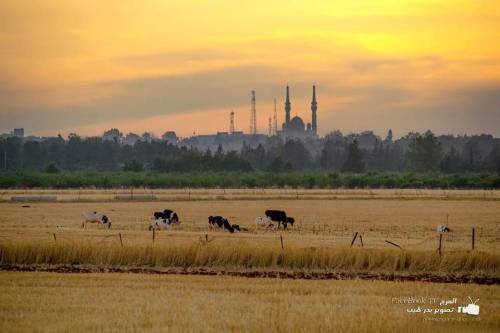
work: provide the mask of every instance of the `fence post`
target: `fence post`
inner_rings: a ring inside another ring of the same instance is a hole
[[[209,235],[205,234],[205,238],[207,243],[208,243],[208,236]]]
[[[281,248],[283,251],[284,249],[283,238],[281,234],[280,234]]]
[[[123,247],[122,236],[120,232],[119,234],[119,238],[122,249]]]
[[[153,228],[152,240],[154,244],[155,236],[155,228]]]
[[[56,243],[57,242],[56,235],[57,234],[53,233],[54,242]]]
[[[362,236],[363,235],[358,236],[360,237],[361,245],[363,248],[364,246]]]
[[[472,227],[472,250],[474,250],[475,246],[475,229],[476,228]]]
[[[440,232],[439,239],[439,246],[438,250],[440,256],[441,255],[442,243],[442,236],[443,236]]]
[[[352,247],[358,235],[358,232],[356,232],[354,236],[350,245]]]

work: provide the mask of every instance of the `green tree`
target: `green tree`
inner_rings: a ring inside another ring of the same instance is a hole
[[[450,150],[445,155],[442,160],[440,165],[441,171],[449,173],[454,172],[456,172],[460,170],[460,155],[456,149],[452,146]]]
[[[123,168],[124,171],[135,172],[140,172],[144,170],[144,167],[142,163],[136,160],[131,160],[133,161],[126,161]]]
[[[45,172],[54,174],[55,173],[59,173],[60,171],[60,170],[54,162],[50,162],[45,168]]]
[[[406,155],[406,160],[408,167],[412,170],[421,172],[434,171],[439,169],[441,160],[442,152],[441,145],[431,131],[427,131],[424,135],[417,134],[414,139],[410,143]]]
[[[484,161],[484,166],[486,170],[490,171],[499,172],[500,174],[500,148],[497,144],[495,146],[486,157]]]
[[[357,140],[353,140],[349,145],[347,149],[347,156],[345,161],[342,167],[342,171],[363,172],[365,167],[365,164],[363,160],[363,154],[359,147]]]

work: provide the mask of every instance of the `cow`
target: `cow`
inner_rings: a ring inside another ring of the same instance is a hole
[[[267,217],[257,217],[255,220],[255,224],[257,228],[262,227],[269,228],[273,227],[273,224],[271,220]]]
[[[107,216],[101,213],[95,211],[93,212],[84,212],[82,215],[83,219],[82,224],[82,228],[85,228],[86,224],[89,223],[100,223],[103,225],[108,227],[108,229],[111,228],[111,222]]]
[[[180,223],[179,221],[178,214],[172,210],[166,209],[162,212],[154,212],[154,216],[153,221],[150,225],[149,228],[150,232],[153,229],[169,228],[171,225]]]
[[[153,219],[152,223],[149,226],[149,230],[150,232],[153,228],[154,229],[158,230],[163,228],[166,229],[170,228],[171,224],[169,223],[167,219],[159,218],[155,218],[157,219]]]
[[[234,224],[231,225],[235,231],[248,231],[248,229],[244,227],[240,227],[240,225]]]
[[[178,215],[176,212],[169,209],[166,209],[163,211],[154,212],[154,218],[155,220],[159,219],[163,219],[167,220],[169,224],[180,224]]]
[[[227,219],[221,216],[209,216],[208,219],[209,227],[212,228],[219,227],[217,228],[222,228],[225,230],[229,231],[230,233],[234,233],[235,229],[229,222]],[[239,226],[235,225],[236,226],[237,226],[239,230]]]
[[[270,219],[270,220],[274,222],[278,222],[278,229],[281,223],[282,224],[283,224],[284,229],[287,229],[287,225],[289,224],[293,225],[295,221],[292,217],[287,217],[286,213],[284,211],[278,210],[266,210],[265,213],[266,217]]]
[[[438,225],[436,231],[439,233],[443,233],[450,232],[451,230],[451,229],[444,225]]]

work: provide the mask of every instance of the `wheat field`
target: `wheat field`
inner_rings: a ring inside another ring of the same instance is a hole
[[[37,190],[3,192],[0,207],[0,332],[51,331],[284,332],[336,331],[341,332],[435,332],[497,332],[500,326],[499,298],[500,258],[500,202],[496,191],[399,191],[394,190],[329,192],[321,191],[268,190],[264,193],[247,190],[199,190],[191,192],[161,191],[162,200],[123,201],[114,199],[115,192],[95,190],[70,191]],[[481,313],[479,317],[457,314],[416,316],[407,312],[408,305],[393,303],[392,298],[417,297],[456,298],[466,303],[468,296],[480,299]],[[296,220],[295,225],[287,230],[262,230],[254,226],[255,217],[264,215],[265,209],[283,209]],[[171,229],[153,232],[147,231],[153,212],[167,208],[177,211],[182,224]],[[208,228],[208,215],[221,215],[249,230],[233,234]],[[99,225],[80,226],[83,211],[99,211],[108,215],[112,222],[111,230]],[[22,202],[8,201],[11,195],[57,195],[57,202]],[[443,235],[440,254],[437,227],[445,223],[453,231]],[[472,251],[472,227],[475,232],[475,247]],[[14,272],[10,270],[40,270],[40,272]]]
[[[0,272],[0,332],[56,332],[104,331],[127,332],[139,331],[160,332],[387,332],[497,332],[500,326],[500,287],[457,284],[441,284],[417,282],[346,281],[314,281],[271,279],[253,279],[237,277],[124,274],[116,273],[76,274]],[[456,313],[444,314],[408,314],[407,309],[414,306],[397,303],[399,299],[407,297],[430,297],[442,299],[457,298],[459,303],[466,301],[468,296],[478,299],[481,307],[480,320],[475,317]]]

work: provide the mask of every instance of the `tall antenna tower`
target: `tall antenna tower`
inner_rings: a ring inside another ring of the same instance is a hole
[[[255,92],[256,91],[252,90],[251,109],[250,128],[250,134],[254,135],[257,134],[256,117],[256,105]]]
[[[229,134],[234,134],[235,130],[234,117],[235,115],[233,109],[230,113],[230,119],[229,130]]]
[[[268,132],[268,136],[272,136],[272,121],[270,116],[269,119],[269,123]]]
[[[272,133],[273,135],[277,135],[277,117],[276,102],[276,98],[274,98],[274,105],[273,122],[273,126]]]

